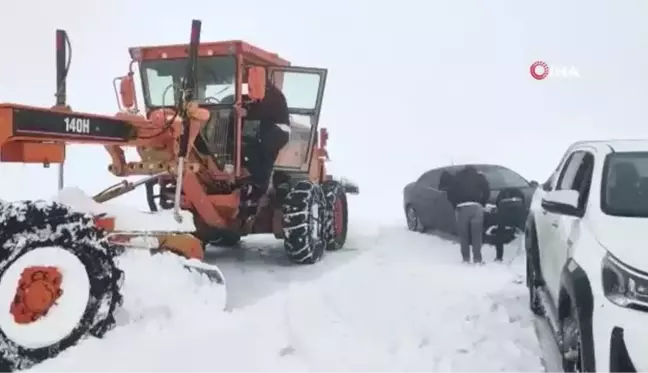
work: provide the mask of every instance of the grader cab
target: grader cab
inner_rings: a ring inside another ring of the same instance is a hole
[[[249,122],[242,118],[235,118],[234,105],[253,99],[262,99],[266,82],[272,83],[283,92],[287,99],[294,127],[290,145],[286,147],[293,152],[284,152],[275,166],[288,171],[307,171],[311,154],[308,149],[313,149],[322,102],[327,73],[326,69],[291,67],[289,62],[274,54],[240,41],[200,43],[196,64],[196,83],[194,98],[200,106],[208,109],[211,116],[209,122],[202,128],[196,145],[200,154],[212,157],[219,169],[240,178],[245,171],[242,165],[242,145],[252,136],[256,135],[258,123]],[[187,46],[134,47],[130,49],[130,55],[139,68],[146,116],[160,108],[174,109],[179,101],[188,63]],[[134,85],[130,74],[121,79],[121,93],[123,109],[135,113],[139,112],[133,91]],[[265,70],[260,74],[248,74],[258,68]],[[252,97],[250,97],[250,76],[257,81],[252,82]],[[254,88],[259,91],[255,97]]]

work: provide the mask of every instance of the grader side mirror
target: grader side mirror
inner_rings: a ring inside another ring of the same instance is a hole
[[[124,76],[115,78],[114,82],[114,86],[116,95],[118,90],[118,100],[120,103],[120,109],[125,110],[131,112],[137,112],[137,104],[135,95],[135,91],[134,80],[132,72]],[[119,82],[119,90],[117,87],[117,82]]]
[[[248,68],[248,95],[251,100],[261,100],[265,97],[266,83],[266,72],[264,68],[260,66],[254,66]]]
[[[135,92],[133,76],[129,74],[129,75],[123,77],[120,83],[120,93],[121,101],[124,107],[128,108],[132,107],[135,103]]]

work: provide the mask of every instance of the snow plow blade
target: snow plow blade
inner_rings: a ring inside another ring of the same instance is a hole
[[[114,243],[123,246],[126,250],[131,249],[140,249],[149,250],[152,255],[164,253],[175,254],[182,263],[183,266],[190,271],[206,275],[213,282],[223,285],[225,284],[224,275],[216,265],[206,263],[202,261],[204,257],[203,252],[202,242],[197,238],[191,234],[184,232],[112,232],[110,240]]]
[[[203,262],[204,256],[204,251],[202,242],[192,234],[185,232],[161,232],[113,231],[109,236],[109,240],[114,244],[121,246],[126,250],[147,250],[153,255],[161,254],[167,256],[171,255],[188,271],[196,275],[198,279],[204,278],[211,283],[216,284],[221,288],[216,296],[222,300],[222,311],[226,306],[226,292],[224,275],[218,266]]]
[[[202,278],[206,278],[209,283],[218,285],[214,290],[213,297],[219,306],[218,309],[223,311],[227,309],[227,290],[224,275],[218,266],[193,259],[194,260],[185,260],[183,267],[193,274]]]
[[[221,285],[225,285],[225,280],[224,275],[218,266],[200,261],[195,259],[188,259],[180,258],[184,259],[182,264],[184,268],[193,273],[204,275],[212,282]],[[152,254],[167,252],[160,249],[152,250]]]

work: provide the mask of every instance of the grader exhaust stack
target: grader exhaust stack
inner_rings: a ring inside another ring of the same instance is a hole
[[[56,31],[56,93],[55,95],[56,99],[55,108],[66,108],[67,93],[66,88],[66,80],[70,65],[71,59],[68,61],[67,54],[67,49],[70,44],[66,31],[58,29]],[[58,189],[61,190],[64,186],[64,161],[59,164],[58,175]]]
[[[174,199],[174,217],[178,223],[182,222],[182,218],[180,212],[180,206],[182,191],[185,158],[186,158],[189,146],[189,141],[190,121],[186,106],[193,101],[196,89],[198,50],[200,44],[201,22],[197,20],[192,21],[190,42],[185,80],[178,109],[182,114],[182,134],[179,141],[180,144],[179,153],[175,194]]]

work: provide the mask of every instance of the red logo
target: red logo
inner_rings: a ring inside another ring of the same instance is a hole
[[[530,73],[533,78],[537,80],[542,80],[546,78],[549,74],[549,68],[547,64],[543,61],[535,61],[530,67]]]

